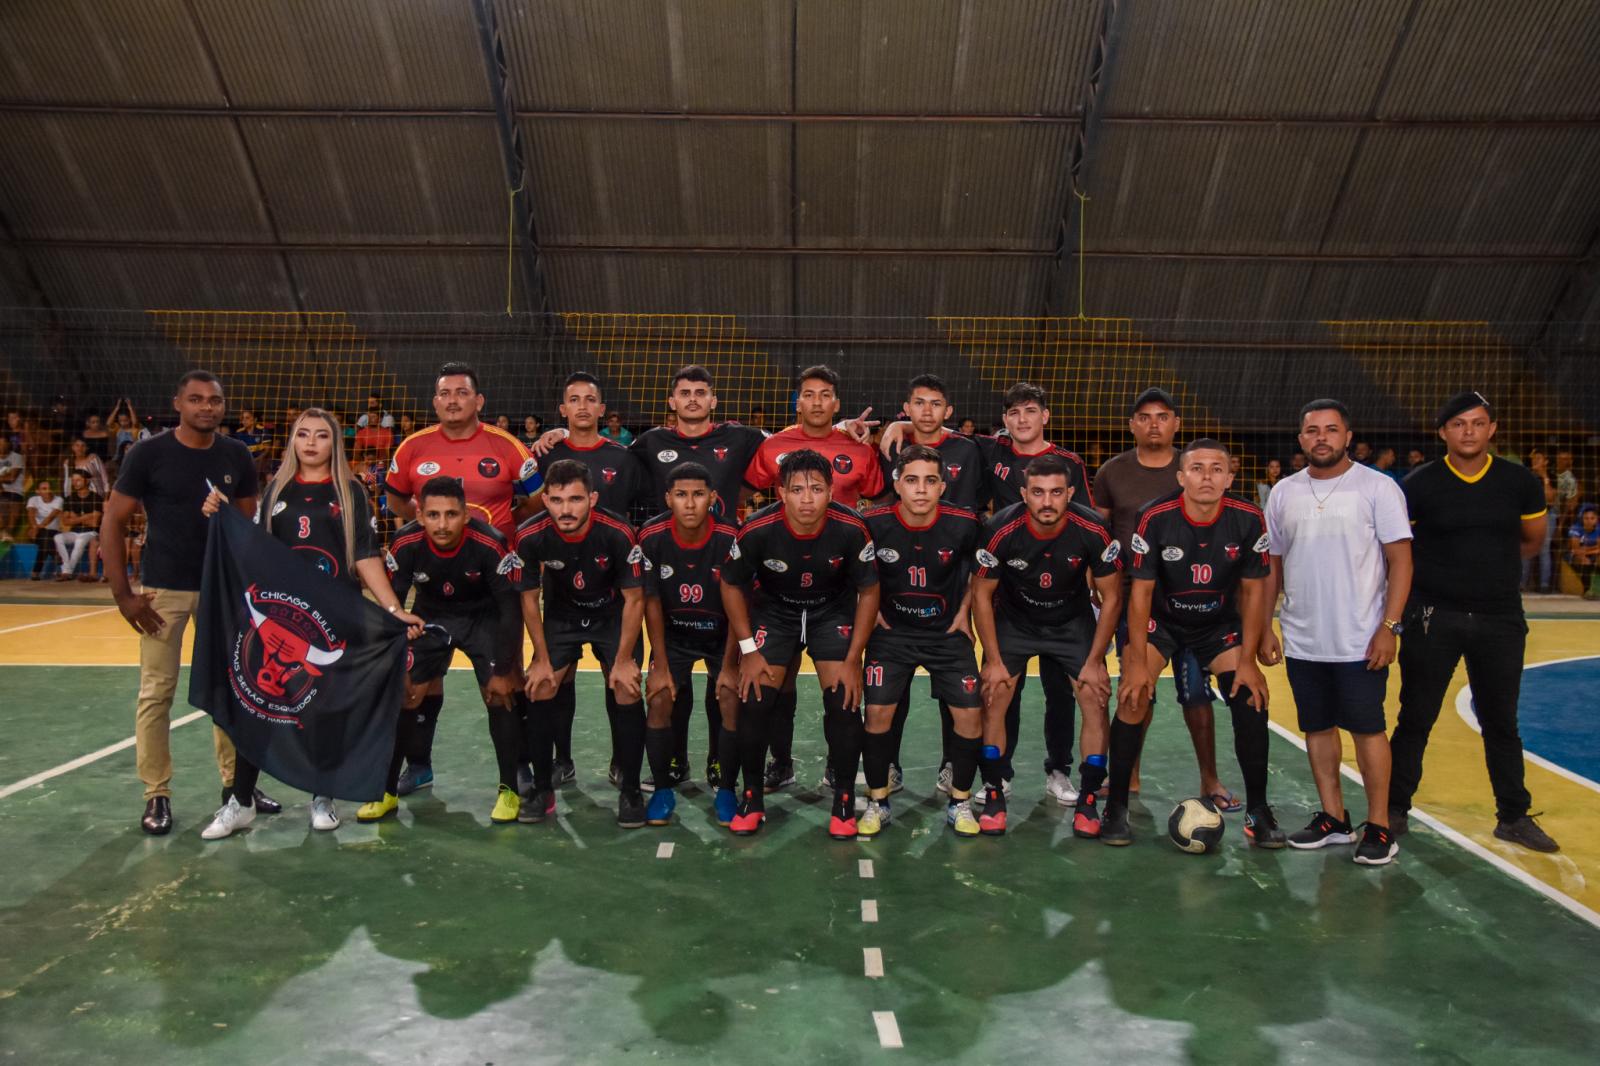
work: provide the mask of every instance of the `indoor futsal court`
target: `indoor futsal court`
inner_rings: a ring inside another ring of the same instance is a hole
[[[1001,1063],[1594,1063],[1600,1039],[1600,412],[1600,5],[1561,1],[1313,0],[10,0],[0,6],[0,1062],[24,1064]],[[1211,666],[1218,789],[1202,783],[1172,670],[1160,671],[1143,741],[1118,639],[1101,710],[1087,681],[1058,731],[1060,658],[1024,658],[1019,729],[942,727],[936,680],[991,700],[983,639],[971,666],[930,667],[984,595],[1000,651],[1043,633],[1083,657],[1110,589],[1096,567],[1128,576],[1119,608],[1198,655],[1197,610],[1227,633]],[[777,745],[777,682],[703,712],[704,664],[693,665],[686,764],[667,749],[647,675],[610,687],[590,617],[650,636],[660,606],[668,652],[701,631],[744,668],[798,618],[791,784]],[[1322,816],[1304,726],[1354,689],[1305,681],[1306,648],[1341,639],[1311,625],[1295,574],[1314,574],[1383,649],[1382,732],[1336,723],[1349,846],[1296,843]],[[1356,747],[1394,746],[1402,692],[1455,623],[1495,634],[1449,674],[1404,833],[1367,817]],[[973,524],[942,595],[883,538],[913,534],[915,469]],[[897,626],[912,675],[900,749],[818,677],[854,660],[868,693]],[[1209,592],[1214,525],[1188,508],[1216,506],[1262,524],[1225,592]],[[1051,480],[1093,551],[1006,558],[1001,537],[1047,542]],[[646,553],[690,549],[696,505],[721,546],[705,589]],[[144,591],[195,615],[170,648],[139,630]],[[1352,525],[1340,487],[1406,508],[1397,534]],[[1292,846],[1271,848],[1245,739],[1265,728],[1267,804]],[[1197,540],[1184,548],[1142,537],[1162,492]],[[1218,677],[1245,677],[1255,649],[1271,707],[1243,710]],[[583,627],[567,689],[554,674],[565,626]],[[173,701],[135,730],[140,689],[164,683]],[[823,485],[836,506],[809,528],[800,490]],[[790,609],[816,573],[846,599]],[[1174,472],[1129,502],[1130,463]],[[561,780],[560,701],[570,700],[572,781]],[[1349,537],[1382,547],[1340,584]],[[222,777],[214,713],[240,752]],[[859,526],[875,549],[821,549]],[[675,789],[648,790],[664,765],[687,772]],[[149,749],[170,741],[170,789]],[[1505,799],[1519,772],[1532,805]],[[1403,572],[1411,600],[1383,600]]]

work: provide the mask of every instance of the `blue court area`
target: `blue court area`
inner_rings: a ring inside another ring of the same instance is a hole
[[[1600,691],[1600,656],[1533,665],[1524,671],[1519,718],[1525,750],[1593,782],[1600,782],[1600,712],[1594,696]]]

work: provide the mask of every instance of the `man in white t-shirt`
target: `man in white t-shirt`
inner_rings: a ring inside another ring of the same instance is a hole
[[[1343,803],[1340,784],[1341,728],[1351,733],[1368,800],[1367,819],[1354,859],[1364,865],[1386,865],[1398,851],[1386,814],[1391,761],[1384,710],[1389,665],[1395,659],[1401,618],[1411,583],[1410,525],[1404,494],[1389,476],[1353,462],[1347,453],[1352,437],[1349,410],[1337,400],[1321,399],[1302,408],[1299,441],[1309,466],[1273,486],[1266,510],[1271,564],[1284,596],[1280,614],[1281,644],[1269,631],[1260,658],[1269,665],[1284,660],[1321,805],[1308,826],[1288,838],[1292,847],[1308,849],[1356,842],[1355,830]]]

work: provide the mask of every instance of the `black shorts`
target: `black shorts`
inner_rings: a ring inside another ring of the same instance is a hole
[[[713,687],[721,668],[726,648],[720,645],[715,648],[680,648],[669,643],[667,650],[667,663],[674,685],[681,690],[691,683],[693,670],[697,663],[703,662]]]
[[[483,614],[459,616],[436,616],[430,620],[422,636],[408,644],[407,675],[412,684],[421,684],[442,678],[448,670],[455,651],[461,650],[470,660],[480,688],[486,687],[499,666],[504,674],[506,664],[497,664],[495,658],[497,635],[495,631],[499,618],[497,611]]]
[[[559,671],[581,659],[584,645],[589,645],[605,671],[609,671],[615,662],[620,641],[621,617],[619,612],[608,616],[572,618],[550,615],[544,616],[545,651],[553,670]],[[635,640],[633,655],[636,662],[642,662],[643,655],[642,642]]]
[[[951,707],[964,708],[981,706],[979,675],[973,645],[964,634],[876,628],[868,643],[864,672],[866,704],[876,706],[895,705],[906,691],[916,669],[923,666],[931,676],[933,695]]]
[[[1236,621],[1210,625],[1181,628],[1152,618],[1153,626],[1149,634],[1149,641],[1170,662],[1183,650],[1191,652],[1202,670],[1209,672],[1210,664],[1225,651],[1239,647],[1241,639],[1240,623]]]
[[[1177,701],[1180,707],[1186,708],[1214,702],[1218,697],[1211,687],[1206,669],[1194,652],[1186,646],[1180,646],[1175,655],[1169,657],[1169,664],[1173,675]],[[1127,641],[1127,625],[1125,614],[1115,634],[1115,648],[1119,661],[1123,659]]]
[[[1024,674],[1029,660],[1036,657],[1065,672],[1069,678],[1076,679],[1084,665],[1093,640],[1095,622],[1092,616],[1082,616],[1057,625],[1039,626],[1001,614],[995,619],[1000,657],[1009,674],[1014,677]]]
[[[1285,667],[1296,706],[1299,726],[1303,734],[1342,728],[1354,734],[1380,734],[1386,731],[1384,706],[1387,693],[1388,667],[1378,671],[1368,670],[1365,661],[1343,662],[1321,662],[1285,657]]]
[[[751,625],[758,650],[770,666],[785,668],[803,646],[809,651],[813,660],[841,662],[846,658],[851,640],[854,617],[854,604],[845,607],[797,612],[780,608],[758,607],[752,612]]]

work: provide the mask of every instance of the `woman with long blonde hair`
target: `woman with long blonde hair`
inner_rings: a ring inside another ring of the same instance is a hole
[[[261,496],[256,521],[276,538],[330,577],[367,588],[382,607],[413,628],[412,637],[420,635],[422,620],[404,610],[389,581],[365,488],[355,476],[346,457],[340,424],[333,414],[316,407],[303,410],[293,421],[280,467]],[[254,819],[253,796],[260,771],[240,754],[231,796],[202,833],[204,839],[220,839],[249,824]],[[340,823],[331,797],[314,796],[310,810],[313,829],[334,830]],[[215,490],[202,508],[206,515],[214,514],[227,500]]]

